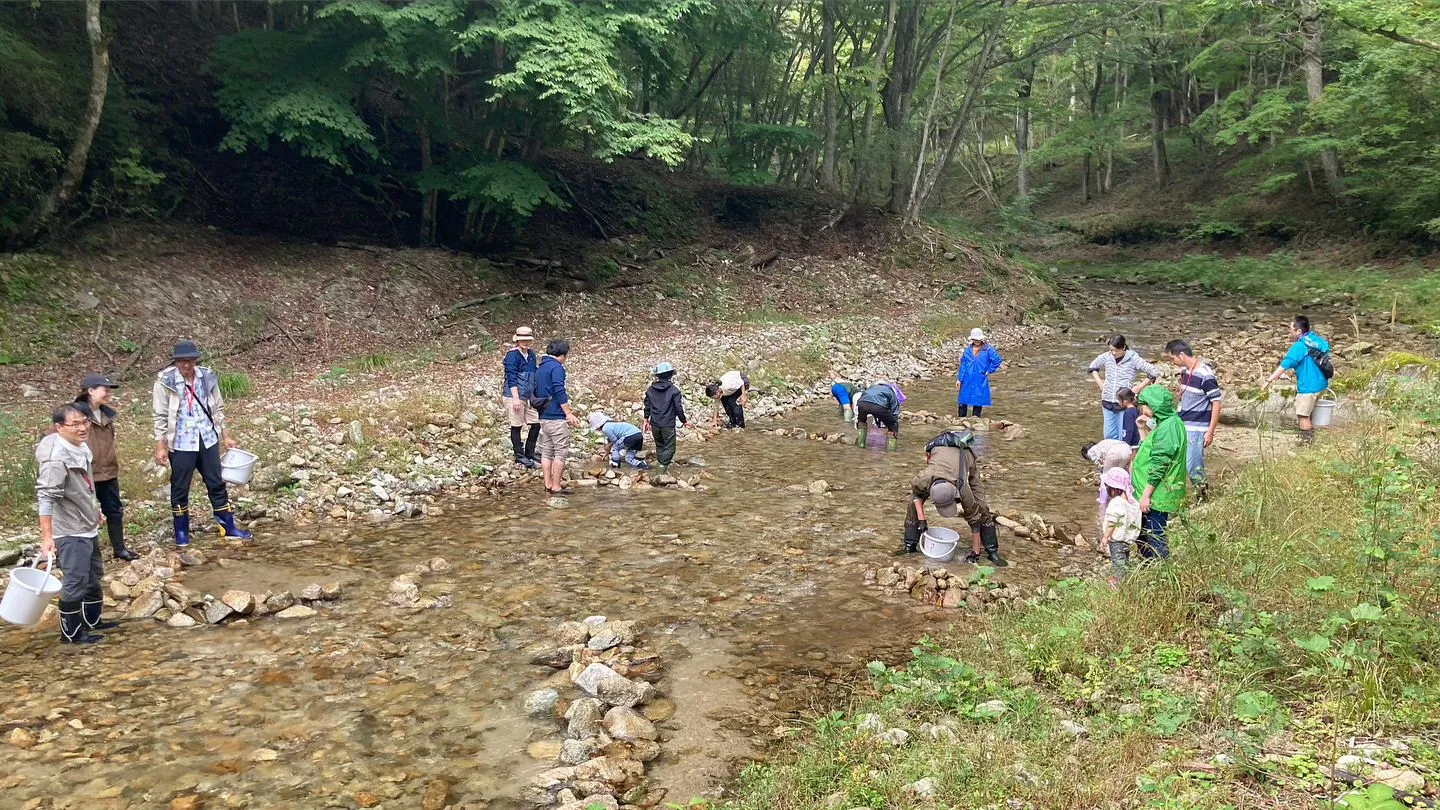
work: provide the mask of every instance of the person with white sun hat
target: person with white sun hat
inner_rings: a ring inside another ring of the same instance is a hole
[[[980,417],[983,408],[992,404],[989,376],[1001,368],[1003,360],[999,353],[989,343],[983,330],[977,327],[971,330],[969,337],[970,343],[962,352],[957,373],[957,416],[968,417],[973,407],[973,416]]]

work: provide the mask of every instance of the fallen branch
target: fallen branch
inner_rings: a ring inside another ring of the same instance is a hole
[[[536,297],[550,294],[546,291],[540,290],[525,290],[520,291],[501,293],[476,299],[472,299],[458,303],[441,313],[432,317],[432,320],[440,320],[451,316],[458,312],[468,309],[483,306],[496,301],[515,298]]]
[[[129,360],[117,370],[116,375],[117,379],[124,380],[129,370],[139,359],[143,355],[145,350],[148,346],[148,342],[141,344],[132,354]]]
[[[301,347],[287,329],[276,319],[271,314],[267,313],[266,318],[270,323],[274,325],[292,346],[295,350],[300,351]]]
[[[103,330],[104,318],[103,312],[100,312],[98,321],[94,336],[92,338],[92,342],[97,349],[106,357],[108,363],[108,367],[113,368],[115,365],[114,357],[104,348],[99,339]]]

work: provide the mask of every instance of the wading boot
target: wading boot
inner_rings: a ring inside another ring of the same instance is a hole
[[[894,552],[892,556],[903,556],[918,552],[918,545],[921,537],[926,527],[921,521],[906,520],[901,548]]]
[[[991,522],[980,527],[981,540],[986,559],[995,567],[1006,567],[1010,564],[1000,556],[998,544],[997,528],[995,522]]]
[[[541,461],[536,450],[540,433],[540,425],[529,425],[528,433],[525,444],[524,453],[531,463],[528,465],[531,469],[540,467]]]
[[[102,593],[98,587],[88,592],[81,604],[81,612],[84,625],[87,629],[103,631],[116,629],[120,627],[119,622],[102,620],[103,600]]]
[[[188,546],[190,542],[190,522],[188,512],[185,508],[172,509],[175,542],[176,546],[182,548]]]
[[[521,440],[522,428],[516,427],[510,428],[510,436],[514,461],[517,464],[527,468],[533,468],[533,464],[526,454]]]
[[[250,532],[237,527],[234,517],[233,508],[229,503],[213,512],[222,538],[231,538],[241,540],[249,540],[253,537]]]
[[[93,644],[104,640],[104,636],[87,632],[82,614],[81,602],[63,601],[59,602],[61,642],[69,644]]]
[[[123,534],[124,530],[123,517],[115,520],[106,520],[107,530],[114,554],[116,560],[131,561],[138,559],[138,555],[128,550],[125,544]]]

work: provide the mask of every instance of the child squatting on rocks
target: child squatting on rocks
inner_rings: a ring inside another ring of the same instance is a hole
[[[639,428],[627,422],[611,420],[605,413],[597,411],[590,414],[588,418],[590,427],[603,435],[606,441],[611,467],[618,468],[623,454],[625,462],[635,469],[645,470],[650,468],[646,462],[638,458],[637,454],[643,451],[643,433]]]

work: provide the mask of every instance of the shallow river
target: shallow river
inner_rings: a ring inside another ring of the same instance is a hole
[[[681,447],[680,458],[703,456],[706,491],[580,489],[563,509],[547,508],[534,490],[499,499],[446,502],[445,517],[372,528],[271,528],[251,548],[221,552],[183,579],[192,591],[298,589],[314,581],[343,581],[345,598],[313,619],[182,630],[147,621],[132,624],[93,649],[60,648],[50,627],[39,633],[0,628],[0,653],[6,684],[0,731],[23,725],[42,737],[35,749],[22,750],[0,743],[0,807],[163,808],[173,797],[199,793],[208,807],[351,807],[379,800],[382,807],[418,807],[427,784],[438,777],[451,783],[452,801],[472,806],[520,807],[516,791],[529,775],[551,766],[527,757],[525,747],[557,729],[524,716],[519,701],[550,675],[523,655],[555,622],[597,614],[641,621],[667,668],[661,689],[677,709],[662,725],[664,754],[648,771],[675,801],[716,793],[737,762],[757,755],[775,725],[841,701],[850,678],[870,659],[902,660],[912,642],[942,621],[963,623],[966,613],[927,607],[862,586],[863,568],[885,563],[899,542],[907,481],[922,462],[922,446],[941,426],[905,424],[898,451],[868,450],[745,431]],[[1080,311],[1072,330],[1044,343],[1003,350],[1012,366],[992,379],[997,405],[985,415],[1019,422],[1027,432],[1013,442],[983,433],[977,443],[992,506],[1090,525],[1094,492],[1075,483],[1084,470],[1077,447],[1101,429],[1094,388],[1082,371],[1109,331],[1125,332],[1147,357],[1156,355],[1172,307],[1202,314],[1220,303],[1147,292],[1148,313]],[[1002,550],[1013,563],[1001,580],[1040,584],[1081,560],[1001,531]],[[435,555],[448,559],[452,569],[421,581],[425,594],[451,593],[454,607],[414,611],[384,604],[390,578]],[[953,376],[908,384],[908,409],[954,414]],[[834,407],[813,406],[774,424],[840,431]],[[826,479],[837,491],[819,497],[786,488]]]

